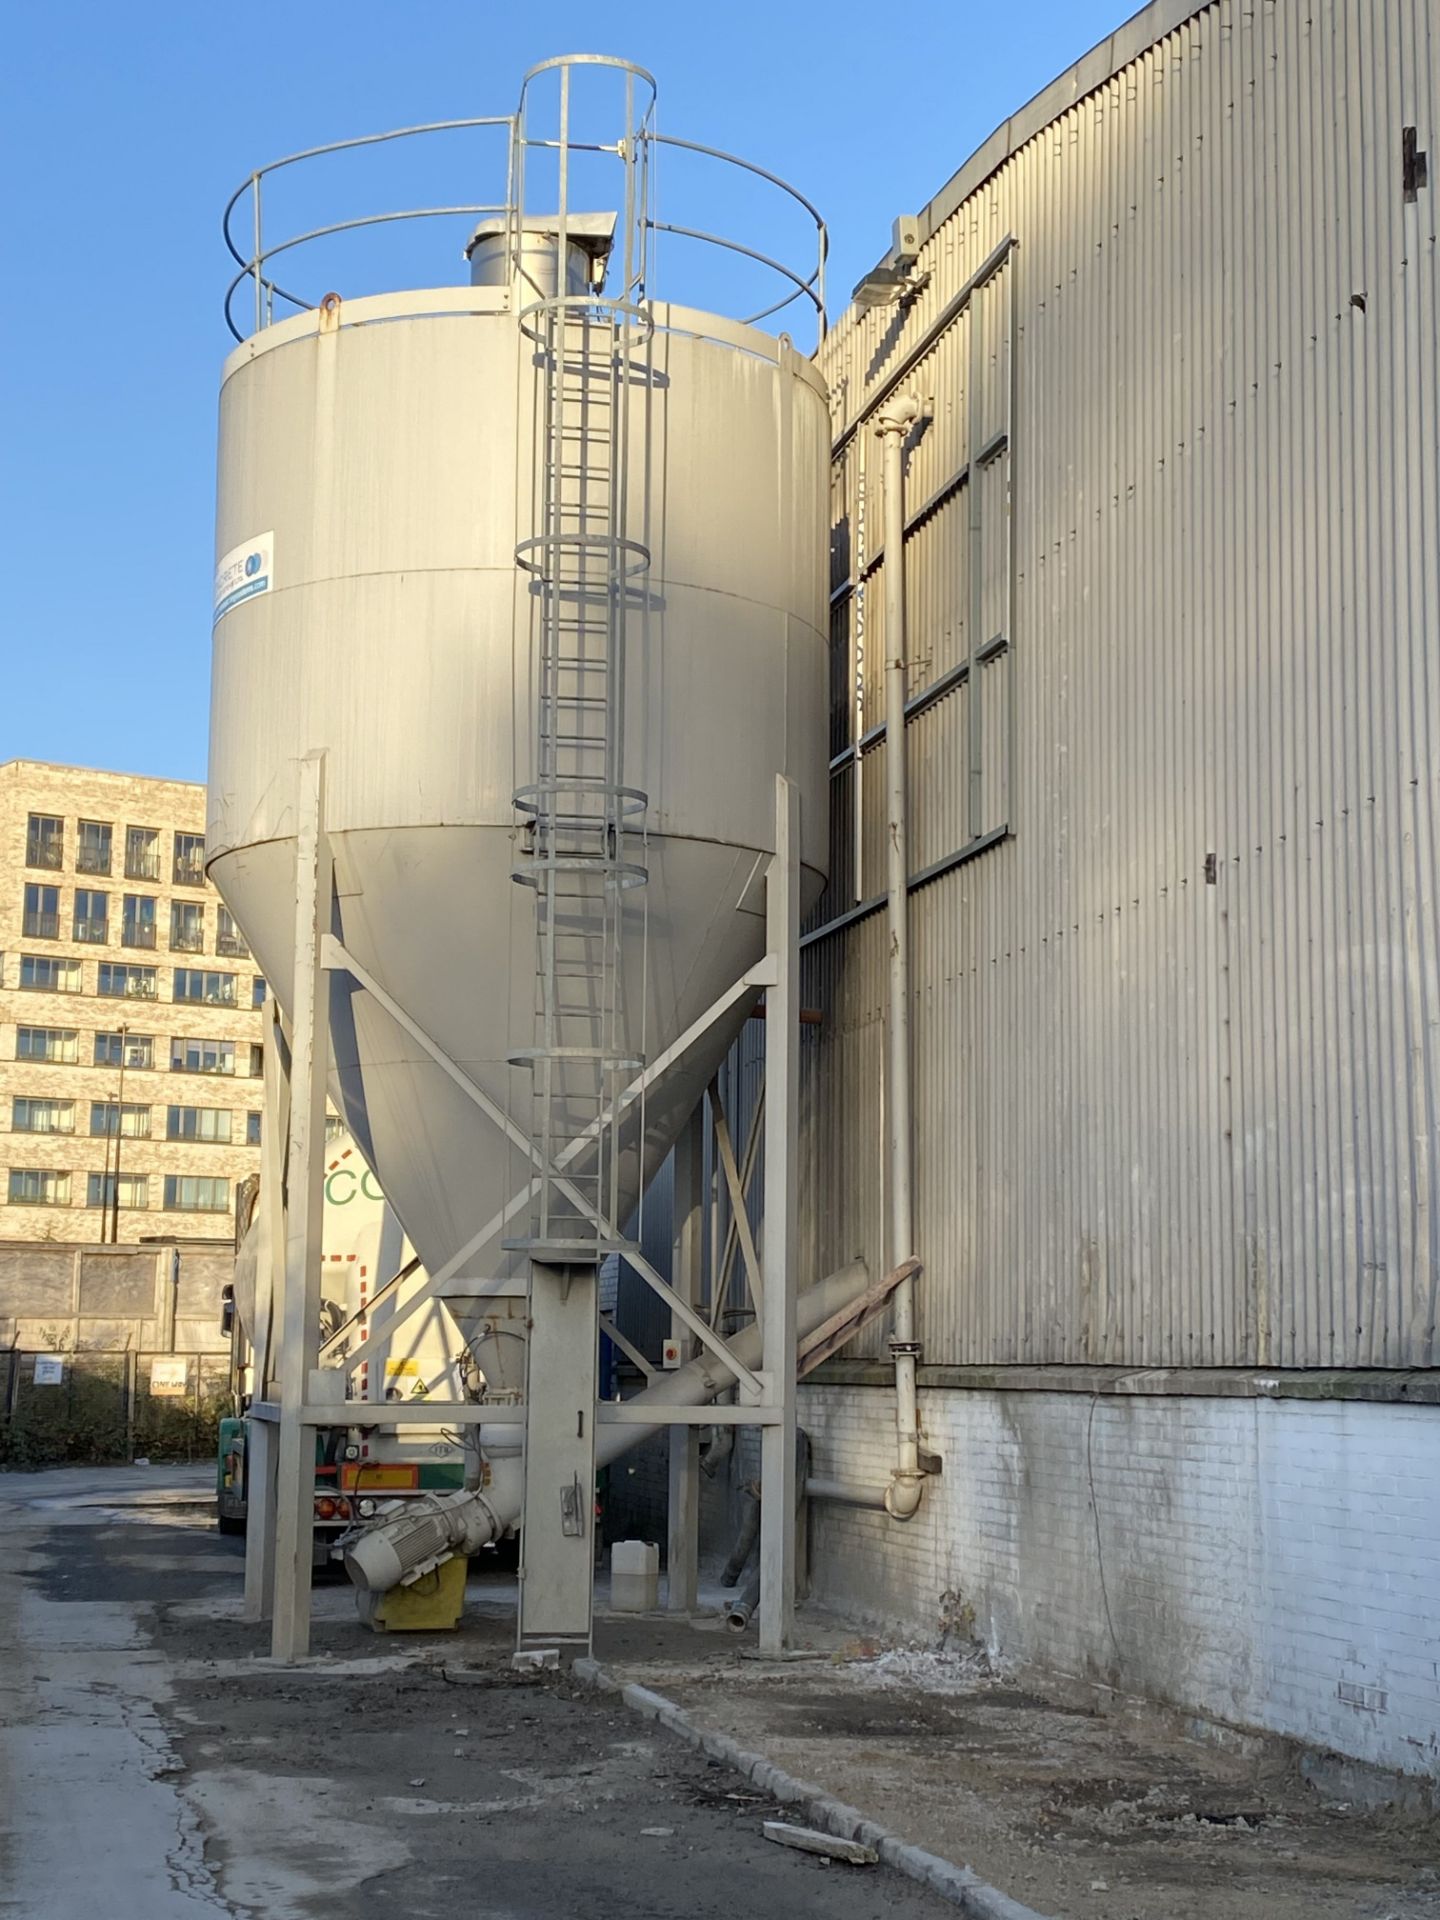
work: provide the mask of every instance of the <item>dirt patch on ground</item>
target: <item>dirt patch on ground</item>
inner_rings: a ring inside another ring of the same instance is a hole
[[[1440,1834],[1436,1824],[1324,1801],[1292,1769],[1148,1732],[1143,1740],[1112,1720],[1062,1706],[951,1662],[951,1682],[921,1686],[898,1667],[864,1659],[766,1668],[731,1657],[706,1670],[635,1662],[623,1673],[670,1696],[703,1725],[724,1731],[797,1776],[860,1808],[912,1841],[959,1862],[1044,1914],[1142,1920],[1440,1920]]]

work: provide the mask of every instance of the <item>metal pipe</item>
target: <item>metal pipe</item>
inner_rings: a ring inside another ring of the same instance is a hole
[[[854,1486],[832,1479],[811,1477],[805,1482],[805,1493],[808,1498],[865,1509],[887,1510],[888,1488],[883,1486]]]
[[[904,566],[904,442],[921,409],[913,395],[895,394],[878,411],[875,427],[883,448],[885,551],[885,679],[887,807],[886,859],[889,954],[886,1108],[889,1185],[889,1265],[893,1268],[913,1255],[912,1116],[909,1020],[908,897],[909,874],[906,735],[907,647]],[[920,1468],[916,1372],[919,1348],[915,1335],[914,1283],[907,1277],[894,1294],[894,1332],[889,1346],[895,1365],[897,1462],[885,1498],[885,1508],[895,1519],[912,1519],[921,1504],[924,1477]]]
[[[743,1518],[729,1557],[720,1575],[720,1583],[723,1587],[732,1588],[737,1585],[754,1549],[760,1526],[760,1490],[758,1484],[752,1481],[746,1484],[742,1490],[748,1503],[744,1511]]]
[[[483,1491],[430,1495],[411,1503],[403,1515],[374,1522],[347,1546],[343,1560],[352,1581],[360,1588],[381,1593],[459,1550],[470,1554],[516,1528],[523,1509],[523,1455],[495,1460],[490,1483]],[[737,1383],[738,1373],[716,1354],[704,1353],[683,1367],[657,1377],[631,1404],[655,1409],[657,1420],[654,1426],[609,1426],[597,1438],[595,1457],[597,1470],[663,1429],[665,1408],[707,1402]],[[797,1335],[802,1338],[866,1292],[868,1275],[863,1261],[853,1262],[800,1295],[796,1303]],[[736,1335],[729,1345],[741,1367],[753,1367],[761,1363],[762,1333],[757,1324]]]
[[[739,1595],[727,1604],[724,1615],[726,1627],[737,1634],[746,1630],[758,1606],[761,1586],[761,1574],[758,1565]]]

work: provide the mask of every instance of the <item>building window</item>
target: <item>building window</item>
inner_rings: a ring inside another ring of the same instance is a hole
[[[204,949],[204,904],[176,900],[171,903],[170,946],[172,951],[199,953]]]
[[[347,1127],[344,1118],[339,1114],[327,1112],[325,1119],[325,1140],[327,1144],[347,1133]]]
[[[70,1201],[70,1173],[45,1169],[12,1169],[9,1176],[9,1200],[14,1204],[58,1206],[68,1206]]]
[[[101,996],[156,1000],[158,996],[158,977],[156,968],[120,963],[100,962],[98,970],[97,992]]]
[[[200,886],[204,884],[205,839],[202,834],[175,832],[174,840],[172,880],[174,884]]]
[[[57,887],[33,883],[25,886],[24,897],[23,932],[28,938],[59,939],[59,891]]]
[[[133,948],[154,949],[156,945],[156,900],[152,897],[127,894],[123,897],[122,945]]]
[[[153,1066],[153,1037],[146,1035],[131,1034],[124,1032],[97,1032],[94,1037],[93,1063],[97,1066],[119,1067],[123,1064],[128,1069],[150,1070]]]
[[[77,960],[61,957],[21,954],[19,987],[28,990],[39,990],[67,993],[79,993],[82,987],[81,963]]]
[[[72,934],[75,943],[104,944],[108,941],[108,893],[100,890],[75,888]]]
[[[75,1064],[78,1058],[78,1031],[19,1026],[16,1035],[16,1058],[54,1063]]]
[[[233,1008],[236,1004],[236,974],[192,969],[174,969],[173,997],[175,1001],[196,1003]]]
[[[239,958],[249,958],[250,951],[231,914],[225,906],[221,905],[217,907],[216,955]]]
[[[63,820],[59,817],[32,813],[28,817],[26,849],[26,866],[60,871],[63,865]]]
[[[266,993],[266,981],[261,977],[257,976],[252,979],[251,1003],[252,1009],[261,1009],[265,1003]]]
[[[111,868],[112,828],[110,824],[81,819],[77,824],[76,869],[80,873],[109,875]]]
[[[250,1043],[250,1077],[263,1077],[264,1069],[264,1051],[262,1043]]]
[[[229,1208],[230,1183],[228,1179],[197,1176],[171,1176],[165,1178],[165,1210],[170,1211],[227,1212]]]
[[[261,1133],[262,1117],[259,1112],[251,1112],[246,1114],[246,1145],[251,1146],[259,1146],[261,1142]]]
[[[125,873],[127,878],[158,883],[161,877],[160,830],[143,827],[129,826],[126,833],[125,854]]]
[[[120,1209],[144,1210],[148,1208],[148,1176],[128,1174],[122,1172],[118,1177],[118,1200]],[[117,1177],[114,1173],[90,1173],[87,1177],[87,1207],[112,1208],[115,1204]]]
[[[235,1045],[234,1041],[194,1038],[178,1038],[171,1041],[171,1071],[233,1075],[235,1068]]]
[[[169,1106],[167,1117],[167,1139],[173,1141],[188,1141],[204,1143],[230,1144],[232,1136],[232,1110],[189,1106]]]
[[[74,1132],[74,1103],[70,1101],[17,1097],[12,1100],[12,1131],[32,1133],[62,1133],[69,1134]]]
[[[90,1135],[112,1137],[118,1132],[125,1138],[149,1138],[151,1130],[151,1108],[147,1105],[125,1103],[123,1110],[117,1101],[92,1101],[90,1111]]]

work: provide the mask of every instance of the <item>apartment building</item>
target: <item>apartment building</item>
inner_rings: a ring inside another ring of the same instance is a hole
[[[0,766],[0,1240],[84,1243],[170,1235],[231,1240],[236,1185],[258,1167],[262,1101],[261,1014],[265,990],[242,936],[205,874],[204,785],[13,759]]]

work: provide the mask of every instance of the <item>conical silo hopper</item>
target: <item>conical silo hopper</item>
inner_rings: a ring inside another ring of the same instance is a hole
[[[534,216],[516,202],[480,224],[469,285],[328,297],[283,318],[273,311],[301,253],[250,265],[260,323],[227,360],[221,393],[208,865],[283,1007],[293,968],[297,771],[305,754],[326,754],[325,827],[335,859],[334,932],[404,1019],[348,973],[331,978],[331,1094],[431,1273],[500,1217],[532,1171],[524,1152],[457,1084],[448,1060],[528,1136],[533,1096],[520,1055],[536,1024],[536,910],[532,889],[515,883],[533,826],[515,800],[537,775],[536,571],[523,563],[548,462],[573,457],[546,427],[544,374],[533,322],[541,263],[551,260],[554,284],[591,291],[622,270],[605,220]],[[626,587],[622,622],[624,785],[644,798],[624,825],[646,877],[622,906],[615,985],[633,1058],[653,1063],[764,951],[762,867],[773,846],[774,776],[785,773],[799,791],[806,887],[819,889],[826,855],[826,394],[815,368],[782,334],[652,299],[647,285],[631,301],[643,317],[644,369],[616,386],[631,466],[615,475],[618,537],[646,553],[643,577]],[[749,1010],[743,1000],[638,1104],[619,1170],[616,1216],[629,1212]],[[525,1274],[511,1221],[486,1236],[445,1291],[463,1325],[467,1288]]]

